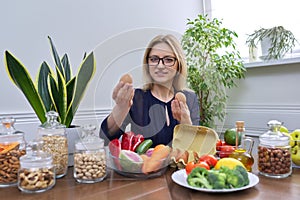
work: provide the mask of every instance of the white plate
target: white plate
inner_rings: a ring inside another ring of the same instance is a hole
[[[200,191],[205,192],[221,193],[228,192],[232,192],[242,190],[244,190],[252,187],[259,183],[259,178],[255,174],[251,173],[248,172],[249,182],[250,183],[246,186],[240,188],[226,189],[211,189],[201,188],[195,187],[188,185],[187,180],[187,175],[185,169],[181,169],[173,173],[171,177],[174,182],[184,187]]]

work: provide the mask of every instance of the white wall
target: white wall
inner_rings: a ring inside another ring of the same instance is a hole
[[[246,128],[251,135],[258,135],[264,133],[267,129],[267,122],[274,119],[281,121],[290,131],[300,128],[300,91],[299,87],[300,73],[300,62],[297,63],[285,64],[247,68],[246,77],[238,82],[238,87],[228,91],[229,100],[227,108],[228,115],[227,115],[225,123],[225,128],[233,127],[235,125],[235,121],[244,119]]]
[[[112,103],[111,98],[111,89],[122,74],[129,71],[136,75],[134,84],[139,85],[139,67],[142,61],[142,53],[149,40],[158,33],[171,33],[179,37],[185,30],[187,18],[194,18],[202,11],[200,1],[188,0],[154,0],[150,1],[134,0],[119,1],[115,0],[106,1],[102,0],[88,0],[84,1],[58,0],[47,1],[33,0],[20,1],[16,0],[0,1],[0,17],[1,21],[0,42],[1,58],[0,67],[0,116],[11,115],[18,119],[15,127],[29,133],[34,132],[39,123],[32,110],[20,91],[10,81],[5,71],[3,56],[5,50],[10,50],[28,69],[34,78],[40,65],[45,60],[53,67],[47,35],[51,36],[60,54],[68,53],[75,73],[85,52],[95,51],[97,66],[97,72],[90,86],[85,99],[80,106],[78,114],[75,119],[75,123],[98,123],[108,113]]]

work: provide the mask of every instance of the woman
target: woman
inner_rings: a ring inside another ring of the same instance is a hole
[[[118,138],[123,134],[128,124],[130,124],[130,130],[136,134],[142,134],[145,139],[151,138],[153,142],[153,146],[160,144],[171,145],[173,137],[173,129],[178,124],[188,124],[199,125],[199,107],[197,97],[195,93],[185,88],[187,73],[187,67],[184,59],[184,55],[181,46],[175,37],[171,35],[159,35],[150,42],[144,54],[143,65],[143,72],[144,84],[143,89],[134,89],[132,84],[126,83],[120,81],[114,89],[112,96],[115,102],[112,112],[101,124],[100,137],[104,138],[106,141]],[[182,90],[186,97],[186,103],[175,99],[175,93]]]

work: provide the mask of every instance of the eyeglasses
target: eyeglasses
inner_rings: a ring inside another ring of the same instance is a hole
[[[160,61],[162,61],[162,64],[167,67],[172,67],[175,63],[177,59],[174,57],[168,56],[164,56],[166,57],[161,58],[157,56],[149,56],[148,58],[148,62],[149,66],[155,66],[159,65]]]

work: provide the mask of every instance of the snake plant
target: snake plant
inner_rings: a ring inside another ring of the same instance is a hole
[[[59,122],[67,127],[70,127],[75,114],[84,95],[86,89],[96,70],[96,65],[93,52],[86,56],[85,54],[82,62],[79,67],[77,74],[72,76],[70,63],[67,54],[66,54],[60,59],[59,55],[51,38],[48,36],[51,48],[52,55],[55,63],[55,70],[52,70],[45,60],[41,65],[39,69],[36,82],[33,80],[25,66],[10,52],[6,50],[4,56],[5,66],[8,74],[12,82],[21,90],[36,114],[40,121],[42,123],[46,122],[46,113],[52,110],[57,112],[59,116]]]

